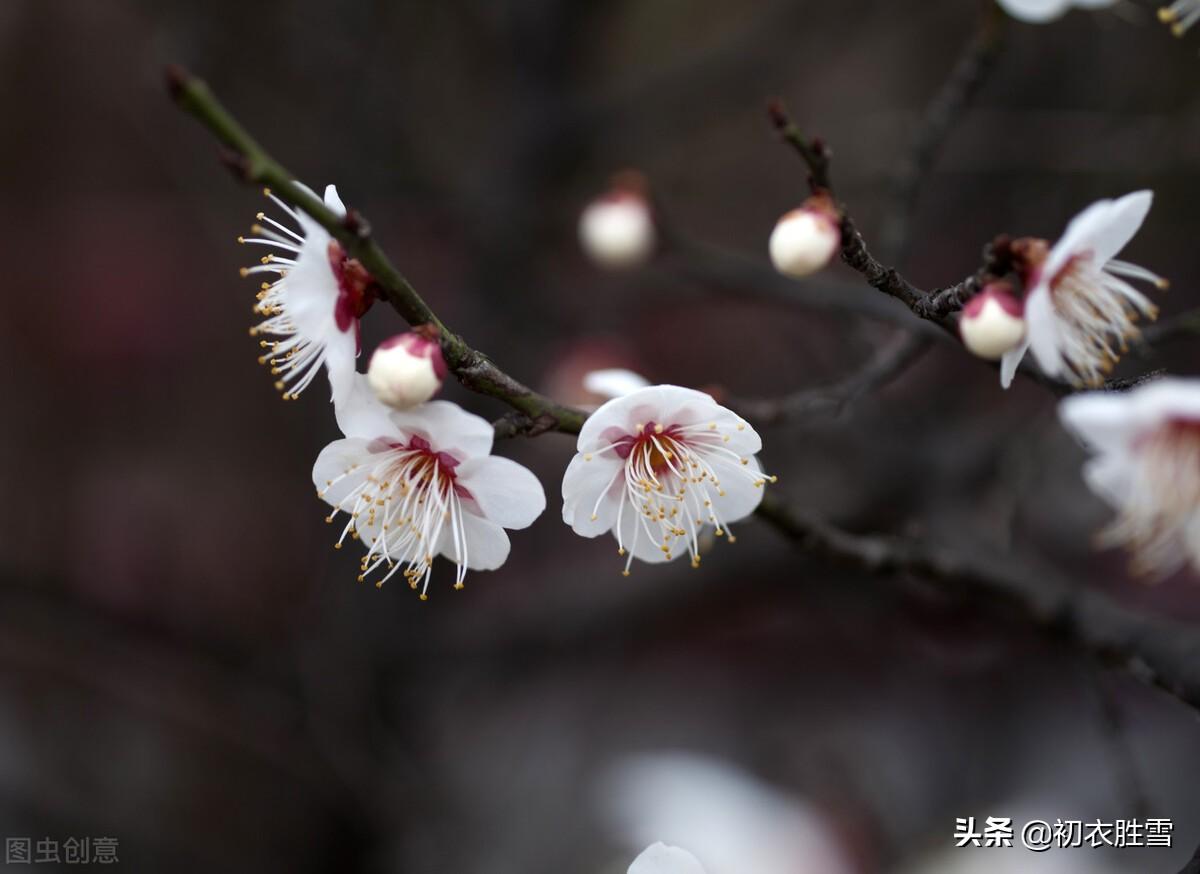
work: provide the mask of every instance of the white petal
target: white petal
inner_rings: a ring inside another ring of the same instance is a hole
[[[634,558],[647,563],[662,563],[673,560],[688,552],[686,538],[673,537],[670,542],[670,555],[662,550],[662,530],[658,525],[648,523],[640,513],[639,507],[625,503],[621,513],[619,529],[621,534],[619,542],[626,551],[631,552]]]
[[[763,485],[755,486],[753,480],[746,476],[746,470],[761,474],[761,467],[757,458],[749,457],[747,465],[741,466],[733,462],[721,462],[713,464],[714,469],[719,477],[724,495],[712,494],[713,507],[722,522],[732,523],[744,518],[753,513],[763,499],[765,489]]]
[[[1135,416],[1134,403],[1137,398],[1131,398],[1129,393],[1096,391],[1075,394],[1064,398],[1059,405],[1059,415],[1064,427],[1086,446],[1105,452],[1126,450],[1137,434],[1140,425]]]
[[[339,427],[347,437],[358,437],[370,440],[383,437],[395,440],[401,435],[390,416],[392,411],[378,400],[368,383],[365,374],[353,373],[342,391],[339,385],[334,386],[335,417]],[[334,374],[331,369],[330,378],[334,382]]]
[[[355,392],[356,375],[354,362],[357,349],[357,339],[354,331],[342,332],[336,330],[329,334],[325,346],[326,352],[324,362],[331,388],[331,400],[335,405],[335,419],[338,404],[350,398]]]
[[[1125,393],[1136,401],[1134,413],[1141,427],[1151,427],[1169,419],[1183,419],[1200,420],[1200,379],[1190,378],[1162,378]]]
[[[435,400],[410,410],[389,412],[393,427],[407,436],[417,435],[428,441],[435,451],[453,454],[460,462],[473,457],[487,456],[491,451],[494,435],[494,428],[487,420],[466,411],[451,401]]]
[[[331,329],[336,331],[335,310],[339,294],[338,285],[328,258],[328,244],[331,238],[324,230],[303,212],[296,212],[297,218],[304,232],[304,241],[293,265],[288,268],[281,294],[287,316],[300,335],[309,339],[323,339]]]
[[[314,465],[312,473],[313,483],[324,500],[332,506],[339,507],[346,496],[358,486],[367,472],[362,466],[371,460],[372,454],[368,450],[369,439],[352,438],[336,440],[326,446],[320,453]],[[362,468],[361,474],[346,474],[354,466]]]
[[[585,537],[595,537],[610,530],[615,523],[621,491],[623,463],[611,454],[603,456],[593,456],[589,462],[582,453],[574,456],[568,466],[562,483],[563,509],[563,521],[578,534]]]
[[[690,389],[669,385],[657,385],[644,388],[605,403],[592,414],[582,427],[577,446],[580,451],[591,451],[609,442],[605,436],[606,431],[614,427],[624,433],[634,433],[637,424],[645,424],[651,421],[665,425],[686,425],[710,420],[724,410],[708,394]]]
[[[466,564],[469,569],[477,571],[495,570],[503,565],[510,553],[510,541],[504,530],[500,525],[468,512],[463,512],[462,523],[466,541]],[[448,525],[442,532],[439,544],[439,554],[457,563],[459,558],[451,530]]]
[[[1127,457],[1113,453],[1098,456],[1084,465],[1083,474],[1085,481],[1093,492],[1115,508],[1121,508],[1127,501],[1134,485],[1135,467]]]
[[[510,529],[527,528],[545,510],[546,498],[541,483],[533,473],[523,466],[507,458],[487,456],[471,458],[463,462],[456,470],[458,484],[468,490],[485,517],[490,521]]]
[[[337,192],[335,185],[330,184],[325,188],[324,202],[326,206],[340,216],[346,216],[346,209]]]
[[[694,856],[685,850],[659,842],[648,847],[640,854],[629,867],[627,874],[705,874],[704,868]]]
[[[586,374],[583,379],[583,386],[589,392],[609,398],[618,398],[651,385],[644,377],[630,370],[618,368],[611,368],[592,371]]]
[[[1070,5],[1070,0],[998,0],[1002,8],[1013,17],[1029,23],[1044,23],[1052,20],[1062,15]]]
[[[1099,267],[1119,253],[1140,228],[1152,204],[1153,192],[1142,189],[1115,200],[1102,200],[1092,204],[1070,221],[1065,232],[1052,249],[1043,268],[1043,276],[1049,279],[1057,275],[1072,257],[1090,252]]]
[[[1048,285],[1044,281],[1039,283],[1027,297],[1025,311],[1027,327],[1027,339],[1024,345],[1031,349],[1039,366],[1048,376],[1055,377],[1062,373],[1065,367],[1059,348],[1059,328]]]
[[[1028,335],[1023,342],[1003,355],[1000,368],[1000,381],[1003,389],[1009,388],[1024,356],[1029,348],[1029,342]]]

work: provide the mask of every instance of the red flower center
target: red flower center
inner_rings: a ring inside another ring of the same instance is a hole
[[[378,297],[378,288],[372,276],[357,259],[348,258],[344,249],[338,241],[331,239],[328,245],[327,252],[331,268],[338,285],[339,293],[335,308],[335,321],[338,329],[344,333],[354,327],[357,335],[359,321]]]

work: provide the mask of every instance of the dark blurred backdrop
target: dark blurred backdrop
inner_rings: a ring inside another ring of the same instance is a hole
[[[184,872],[621,872],[635,853],[595,810],[596,782],[623,753],[684,748],[733,762],[822,809],[862,872],[889,871],[950,838],[956,818],[1035,798],[1063,818],[1173,817],[1176,850],[1127,850],[1116,859],[1129,872],[1176,871],[1200,837],[1200,730],[1193,712],[986,606],[916,581],[865,577],[803,557],[761,522],[743,524],[737,546],[715,549],[698,573],[679,563],[621,575],[612,542],[580,540],[559,521],[558,482],[574,444],[556,434],[500,447],[542,476],[551,505],[533,529],[515,534],[509,563],[452,593],[442,567],[426,604],[403,587],[355,584],[356,556],[335,552],[308,474],[319,449],[338,434],[321,388],[281,404],[246,333],[255,284],[236,275],[252,254],[234,243],[265,202],[219,166],[211,137],[165,99],[161,66],[175,61],[200,74],[275,155],[311,186],[333,182],[448,324],[518,377],[572,401],[584,369],[617,364],[666,380],[758,398],[840,379],[897,329],[806,298],[861,294],[861,280],[840,265],[802,284],[774,280],[765,255],[770,227],[806,194],[804,168],[772,135],[763,108],[772,95],[833,148],[839,190],[868,236],[880,232],[891,171],[981,13],[978,1],[540,0],[362,2],[179,0],[0,0],[0,235],[7,316],[0,320],[0,380],[8,412],[0,450],[0,832],[5,837],[117,836],[126,870]],[[977,266],[981,245],[998,232],[1052,236],[1090,200],[1151,186],[1157,203],[1126,257],[1172,278],[1167,313],[1200,303],[1195,241],[1200,235],[1200,35],[1173,41],[1145,3],[1039,26],[1012,24],[996,70],[949,137],[912,216],[908,276],[926,288],[959,280]],[[902,379],[843,413],[766,430],[764,460],[788,500],[855,530],[909,532],[1030,553],[1147,610],[1200,619],[1200,591],[1186,574],[1152,590],[1128,579],[1123,555],[1091,552],[1091,535],[1108,517],[1078,479],[1082,455],[1057,426],[1052,396],[1028,380],[1002,394],[993,370],[942,343]],[[624,167],[643,170],[677,232],[750,259],[746,282],[716,283],[678,254],[629,274],[600,273],[582,258],[574,231],[579,209]],[[1178,344],[1127,368],[1196,372],[1195,346]],[[365,321],[366,347],[401,328],[380,306]],[[503,408],[452,386],[446,395],[490,417]]]

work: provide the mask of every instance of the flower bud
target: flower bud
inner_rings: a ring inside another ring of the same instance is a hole
[[[963,307],[959,324],[960,334],[965,347],[974,355],[987,360],[997,360],[1020,343],[1024,336],[1026,327],[1023,315],[1023,303],[1014,296],[1010,284],[1001,282],[994,282],[989,284]]]
[[[615,180],[613,188],[587,206],[580,217],[579,236],[584,252],[599,266],[610,269],[619,269],[635,266],[648,260],[655,249],[657,235],[650,206],[643,193],[644,183],[637,174],[623,174]]]
[[[809,199],[799,208],[785,214],[777,223],[769,238],[769,252],[773,264],[780,273],[795,278],[807,277],[825,267],[841,246],[841,235],[836,208],[827,196],[818,195]]]
[[[380,344],[372,355],[367,372],[367,381],[379,401],[395,409],[405,410],[426,402],[440,390],[447,371],[440,344],[435,340],[414,331],[392,337]]]

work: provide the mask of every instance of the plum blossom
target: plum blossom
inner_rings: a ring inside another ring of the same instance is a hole
[[[272,282],[263,281],[254,310],[264,321],[250,329],[251,336],[267,335],[259,344],[266,351],[259,359],[278,378],[275,384],[284,399],[295,399],[307,388],[324,365],[335,401],[350,390],[359,343],[359,321],[376,297],[373,279],[357,260],[348,258],[340,243],[302,210],[290,208],[267,189],[264,193],[300,227],[298,232],[260,212],[249,237],[239,237],[239,243],[261,245],[273,250],[261,258],[260,264],[241,270],[242,275],[273,274],[278,277]],[[346,211],[333,185],[328,185],[323,199],[327,207],[341,216]]]
[[[412,331],[392,337],[380,344],[372,355],[367,372],[368,384],[381,402],[397,410],[409,409],[431,399],[441,388],[448,371],[439,342],[421,331]]]
[[[723,761],[689,753],[673,752],[636,755],[621,761],[605,775],[598,790],[601,810],[618,838],[631,847],[643,846],[649,841],[660,840],[688,849],[710,874],[848,874],[856,870],[845,847],[825,815],[812,804],[766,784]]]
[[[1065,426],[1094,454],[1083,470],[1088,486],[1117,511],[1117,519],[1100,534],[1103,546],[1124,545],[1134,551],[1133,571],[1162,578],[1188,564],[1200,571],[1200,379],[1165,378],[1124,392],[1092,392],[1070,396],[1060,403],[1060,416]]]
[[[510,459],[492,456],[493,427],[485,420],[448,401],[433,401],[407,411],[389,410],[374,397],[363,374],[358,374],[336,412],[344,436],[321,451],[312,473],[318,496],[335,508],[330,523],[341,513],[348,515],[337,546],[349,538],[361,540],[368,550],[361,563],[360,581],[378,570],[378,587],[399,571],[424,601],[435,557],[441,555],[456,565],[454,588],[461,589],[467,570],[492,570],[502,566],[511,548],[505,529],[526,529],[545,509],[545,494],[535,475]]]
[[[649,386],[649,381],[636,372],[622,368],[607,368],[588,372],[584,375],[583,382],[584,389],[593,394],[609,399],[620,397]]]
[[[1030,23],[1045,23],[1060,17],[1072,8],[1095,10],[1113,5],[1118,0],[998,0],[1001,7],[1011,16],[1019,20]]]
[[[651,845],[641,852],[628,869],[627,874],[706,874],[705,870],[695,856],[683,849],[658,842]]]
[[[1002,356],[1001,383],[1007,389],[1026,351],[1031,349],[1041,369],[1050,377],[1064,377],[1078,386],[1099,386],[1126,347],[1127,341],[1139,335],[1136,323],[1141,316],[1154,319],[1158,308],[1126,279],[1144,280],[1165,289],[1167,282],[1149,270],[1114,258],[1140,228],[1151,206],[1152,192],[1139,191],[1114,200],[1099,200],[1074,218],[1059,241],[1047,251],[1044,241],[1017,241],[1013,246],[1024,243],[1022,270],[1028,290],[1025,301],[1026,335],[1022,343]]]
[[[624,573],[628,575],[633,558],[652,563],[670,561],[687,551],[694,567],[700,564],[700,533],[710,524],[718,537],[729,532],[729,524],[750,515],[762,500],[763,486],[776,478],[764,474],[755,455],[763,446],[759,435],[746,422],[702,392],[670,385],[644,387],[604,403],[586,421],[577,440],[578,454],[570,461],[562,485],[564,521],[583,537],[595,537],[612,530],[617,541],[619,555],[627,556]]]

